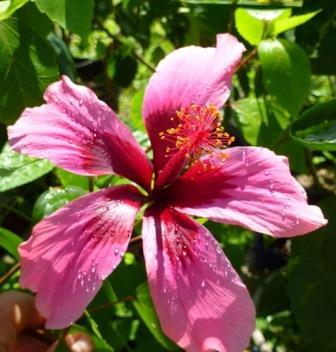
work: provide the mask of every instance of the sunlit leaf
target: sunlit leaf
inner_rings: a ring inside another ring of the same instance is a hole
[[[292,169],[298,172],[307,172],[304,155],[304,148],[291,139],[289,135],[288,128],[290,121],[290,115],[276,104],[273,100],[268,97],[262,98],[255,98],[251,97],[238,100],[233,105],[237,124],[245,140],[252,145],[257,146],[262,146],[272,148],[277,154],[286,155],[289,159]]]
[[[54,21],[64,28],[83,37],[88,35],[91,27],[91,23],[93,15],[93,7],[94,3],[93,0],[31,0],[34,1],[41,12],[45,13]]]
[[[311,19],[319,13],[321,11],[314,11],[316,12],[311,12],[303,15],[293,16],[289,18],[284,19],[277,21],[275,21],[274,26],[272,30],[272,35],[277,35],[290,29],[292,29],[305,23]]]
[[[6,191],[12,189],[30,182],[35,180],[51,171],[53,169],[53,165],[49,161],[45,159],[37,159],[28,157],[13,151],[7,143],[2,150],[0,154],[0,192]]]
[[[81,188],[73,186],[69,186],[65,188],[51,188],[40,195],[37,200],[34,206],[32,214],[32,222],[36,223],[41,220],[46,216],[54,212],[61,207],[71,201],[85,194],[85,191]]]
[[[144,89],[137,91],[134,95],[132,99],[131,108],[130,123],[132,128],[135,130],[145,131],[145,129],[142,117],[142,106],[144,94]]]
[[[293,7],[298,6],[298,7],[302,6],[303,2],[303,0],[184,0],[182,1],[186,3],[203,4],[211,4],[236,5],[257,6],[277,5],[278,6],[289,6]]]
[[[16,18],[11,17],[7,20],[0,22],[0,121],[7,124],[14,122],[25,107],[39,105],[42,101],[42,93],[49,84],[57,79],[58,75],[58,71],[54,52],[47,41],[43,38],[38,36],[35,31],[27,26]]]
[[[247,10],[239,8],[235,13],[235,24],[238,31],[241,36],[252,45],[258,44],[262,40],[265,28],[265,22],[261,21],[250,14]]]
[[[235,112],[240,129],[246,141],[253,145],[273,146],[276,141],[277,137],[281,132],[284,129],[288,126],[290,119],[288,114],[267,97],[265,99],[252,97],[238,100],[232,105]]]
[[[72,186],[80,187],[81,188],[85,190],[88,190],[89,186],[89,179],[87,176],[83,176],[71,173],[65,170],[60,168],[55,168],[55,172],[61,183],[63,187]]]
[[[255,45],[259,44],[261,40],[273,34],[273,30],[275,23],[282,20],[286,20],[291,14],[291,9],[262,10],[238,8],[235,12],[235,21],[236,27],[240,35],[247,41],[251,44]]]
[[[7,0],[3,1],[0,1],[0,21],[4,20],[11,16],[14,12],[28,2],[30,0]]]

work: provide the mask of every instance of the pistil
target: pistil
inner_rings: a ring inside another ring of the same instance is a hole
[[[235,138],[229,135],[222,126],[223,117],[216,107],[211,105],[202,106],[194,104],[186,107],[182,107],[171,119],[175,126],[159,133],[160,139],[167,141],[166,153],[166,157],[170,157],[182,150],[192,163],[198,160],[203,156],[225,148],[231,144]]]

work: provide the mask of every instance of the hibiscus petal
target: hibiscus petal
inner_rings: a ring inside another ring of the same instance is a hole
[[[327,224],[319,207],[308,205],[306,193],[302,186],[291,176],[287,158],[282,156],[278,156],[266,148],[248,147],[234,147],[223,151],[225,160],[215,157],[209,157],[212,166],[205,168],[206,160],[191,167],[168,191],[169,202],[181,211],[191,215],[210,218],[215,221],[243,226],[254,231],[281,237],[286,237],[305,234]]]
[[[30,239],[19,247],[21,259],[21,274],[20,283],[22,287],[27,288],[37,293],[36,300],[37,308],[47,318],[47,328],[62,328],[69,325],[80,317],[86,307],[101,287],[103,279],[110,274],[119,263],[127,247],[132,230],[134,219],[141,205],[141,199],[137,190],[131,186],[120,186],[102,190],[82,197],[70,203],[35,226]]]
[[[162,211],[151,209],[145,214],[143,226],[143,240],[144,252],[151,294],[160,320],[161,326],[166,335],[187,351],[197,352],[212,351],[221,351],[240,352],[247,346],[255,324],[255,315],[253,303],[247,290],[221,249],[219,245],[206,228],[170,207]]]
[[[35,157],[47,158],[57,165],[71,172],[84,175],[96,175],[116,173],[126,177],[149,189],[151,180],[152,168],[144,152],[138,144],[129,130],[118,118],[115,113],[88,88],[73,84],[69,78],[63,76],[61,80],[49,86],[44,95],[47,104],[38,107],[25,109],[20,118],[14,125],[8,128],[9,142],[14,150]]]
[[[167,158],[165,154],[166,147],[170,145],[159,137],[159,133],[173,127],[173,123],[170,119],[180,109],[193,103],[204,106],[208,104],[216,105],[220,109],[230,94],[231,83],[233,72],[241,57],[244,47],[237,39],[229,34],[219,34],[217,38],[217,48],[204,48],[192,46],[176,50],[160,62],[146,89],[143,107],[143,113],[145,124],[149,134],[154,154],[154,164],[156,172],[160,171],[167,163]]]

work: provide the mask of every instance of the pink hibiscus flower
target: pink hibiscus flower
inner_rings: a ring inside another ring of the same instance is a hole
[[[217,35],[217,48],[187,47],[174,51],[159,64],[147,87],[143,105],[143,116],[154,153],[153,165],[125,125],[117,118],[116,114],[89,89],[74,84],[66,77],[50,86],[44,96],[46,104],[36,108],[27,108],[15,125],[8,128],[10,144],[17,151],[31,156],[47,158],[60,167],[80,175],[100,175],[113,173],[126,177],[142,188],[131,185],[112,187],[86,195],[68,204],[36,225],[29,240],[20,246],[21,264],[21,286],[36,292],[37,307],[46,316],[48,328],[64,328],[80,317],[101,286],[104,279],[116,268],[127,248],[136,214],[143,204],[149,204],[143,218],[142,241],[151,294],[164,332],[181,347],[188,351],[219,351],[240,352],[247,346],[255,324],[254,306],[247,290],[217,242],[207,229],[187,215],[198,216],[224,223],[243,226],[254,231],[280,237],[301,235],[314,230],[327,223],[319,208],[307,204],[305,191],[291,175],[286,158],[264,148],[250,147],[235,147],[224,149],[233,140],[221,127],[220,109],[229,95],[232,75],[244,50],[244,46],[229,34]]]

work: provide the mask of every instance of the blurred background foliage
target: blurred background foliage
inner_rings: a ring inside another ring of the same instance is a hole
[[[312,234],[291,240],[276,239],[235,227],[205,222],[206,226],[215,234],[229,258],[248,286],[257,308],[257,329],[251,341],[250,351],[300,352],[305,351],[336,352],[336,223],[335,173],[336,157],[336,8],[334,0],[184,0],[56,0],[0,0],[0,173],[0,290],[18,289],[18,244],[28,237],[33,225],[66,203],[89,191],[125,181],[115,176],[88,178],[71,174],[55,167],[47,161],[29,158],[12,152],[7,144],[6,126],[16,121],[24,107],[41,104],[44,89],[63,74],[93,89],[101,99],[108,103],[130,127],[143,147],[147,148],[149,144],[141,118],[141,106],[145,86],[159,61],[175,48],[188,45],[214,46],[216,32],[232,32],[246,45],[247,52],[235,76],[232,94],[224,109],[226,129],[237,137],[237,145],[264,146],[289,157],[292,172],[306,189],[311,203],[320,205],[330,225]],[[103,288],[82,317],[71,329],[86,331],[95,339],[97,351],[178,351],[177,347],[162,334],[149,294],[139,242],[133,242],[122,263],[105,283]],[[51,336],[58,339],[58,331]],[[140,226],[134,232],[140,235]],[[58,351],[65,350],[61,343]]]

